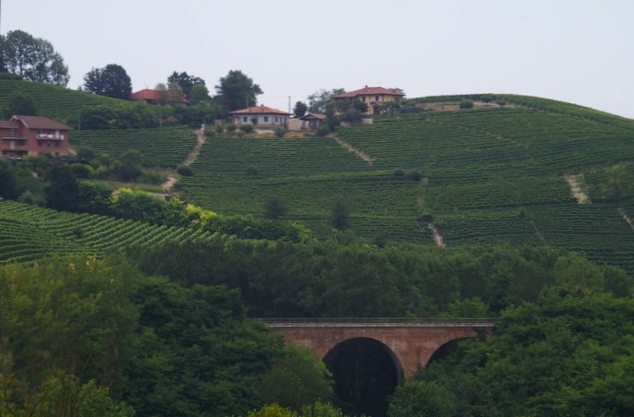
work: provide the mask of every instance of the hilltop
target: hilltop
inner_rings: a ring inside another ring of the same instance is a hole
[[[634,235],[630,216],[634,214],[634,121],[588,108],[547,99],[515,95],[497,95],[492,102],[482,102],[483,95],[431,96],[407,100],[409,111],[375,118],[373,124],[341,128],[336,135],[275,138],[253,135],[209,136],[191,166],[192,176],[180,178],[175,190],[186,200],[225,215],[242,214],[263,218],[271,198],[284,205],[283,219],[304,224],[313,230],[316,237],[325,238],[331,234],[332,205],[342,203],[348,215],[347,229],[380,245],[402,243],[449,246],[508,244],[546,245],[581,251],[595,261],[614,263],[634,273]],[[141,149],[149,165],[175,167],[195,143],[195,135],[183,129],[73,131],[70,142],[117,156],[129,149]],[[32,96],[41,114],[60,120],[69,120],[83,108],[122,101],[38,83],[0,79],[0,97],[7,98],[9,91],[22,90]],[[459,109],[458,102],[472,99],[477,105],[472,109]]]
[[[330,210],[336,200],[345,200],[350,214],[349,228],[359,235],[382,243],[413,242],[432,245],[442,240],[448,246],[502,243],[557,246],[582,251],[596,261],[616,263],[632,271],[634,264],[634,232],[628,223],[629,211],[634,212],[634,192],[629,185],[634,176],[630,163],[634,157],[634,121],[575,105],[533,97],[502,95],[495,100],[505,104],[458,111],[427,111],[381,117],[372,124],[339,129],[338,138],[347,148],[331,137],[294,139],[212,138],[203,145],[199,158],[192,166],[196,176],[183,179],[178,185],[183,195],[203,206],[225,213],[248,213],[262,217],[268,197],[277,196],[287,207],[286,218],[305,223],[319,236],[328,236]],[[455,102],[466,98],[477,100],[478,96],[450,96],[415,99],[418,104]],[[358,155],[359,151],[371,158],[369,162]]]

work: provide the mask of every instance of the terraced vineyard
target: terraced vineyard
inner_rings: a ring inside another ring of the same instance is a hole
[[[428,111],[419,114],[385,117],[370,125],[342,129],[338,136],[375,160],[370,165],[327,138],[298,140],[214,139],[205,144],[194,168],[196,176],[182,180],[181,190],[192,201],[222,213],[249,213],[263,215],[265,200],[272,195],[282,197],[289,209],[288,217],[314,228],[318,237],[329,234],[329,209],[336,198],[343,197],[349,202],[352,229],[363,237],[383,236],[389,241],[411,241],[433,244],[431,233],[422,220],[433,218],[449,246],[509,242],[513,244],[552,245],[583,251],[595,260],[619,264],[634,272],[634,232],[620,214],[617,208],[634,206],[633,167],[616,176],[613,166],[630,166],[634,161],[634,121],[585,108],[555,101],[511,95],[502,98],[513,105],[457,111]],[[591,204],[579,205],[564,175],[584,174]],[[396,170],[421,172],[423,180],[417,182],[392,175]]]
[[[131,149],[139,150],[143,154],[144,165],[156,167],[175,167],[181,163],[194,146],[196,142],[196,134],[191,130],[185,127],[173,127],[169,128],[134,130],[93,130],[71,131],[70,140],[72,145],[89,147],[98,152],[104,152],[114,157],[118,156]]]
[[[11,80],[0,80],[0,108],[5,107],[11,94],[16,91],[22,92],[28,94],[35,102],[39,115],[48,117],[55,120],[65,123],[70,116],[79,114],[80,110],[84,107],[113,103],[122,102],[121,100],[86,93],[48,84],[32,82]]]
[[[391,171],[377,169],[369,165],[353,153],[343,148],[333,138],[312,138],[288,140],[270,139],[229,139],[215,138],[206,141],[197,160],[192,166],[196,176],[183,178],[178,184],[182,194],[190,200],[224,214],[250,213],[259,216],[263,215],[267,199],[272,196],[281,197],[288,209],[288,219],[300,221],[310,227],[317,236],[324,237],[331,233],[328,218],[331,207],[337,199],[345,199],[350,206],[352,224],[358,225],[359,234],[370,237],[380,232],[387,232],[394,240],[432,243],[431,235],[425,230],[419,232],[415,204],[418,184],[394,177]],[[406,205],[392,205],[393,200],[407,201]]]
[[[35,260],[54,253],[68,254],[73,253],[85,253],[101,255],[106,253],[120,251],[132,245],[153,245],[168,241],[182,242],[188,240],[207,239],[209,233],[183,228],[156,226],[133,221],[93,215],[64,213],[7,200],[0,200],[0,262],[12,261],[23,262]]]

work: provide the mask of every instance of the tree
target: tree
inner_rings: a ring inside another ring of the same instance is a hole
[[[447,389],[433,382],[419,381],[413,381],[397,387],[393,400],[389,405],[388,414],[389,417],[453,417],[456,408]]]
[[[349,209],[347,204],[343,199],[338,199],[333,205],[331,211],[331,217],[330,222],[333,227],[338,230],[344,230],[348,228],[349,224]]]
[[[48,206],[56,210],[65,211],[76,211],[78,202],[77,200],[78,186],[76,179],[71,170],[68,166],[56,165],[50,169],[46,178],[49,183],[45,190]]]
[[[293,112],[294,112],[294,117],[299,118],[303,117],[307,112],[308,108],[308,106],[304,103],[300,101],[298,101],[295,105]]]
[[[184,96],[190,101],[190,104],[195,105],[202,102],[208,102],[212,99],[209,94],[209,90],[207,88],[204,84],[196,84],[190,89],[189,94]],[[184,95],[186,90],[183,90]]]
[[[56,52],[51,44],[47,41],[39,38],[35,38],[31,35],[21,30],[9,31],[6,36],[2,37],[0,45],[1,48],[2,60],[7,71],[16,74],[29,81],[42,82],[63,86],[67,85],[70,78],[68,72],[68,68],[64,63],[63,59],[60,54]]]
[[[329,401],[333,396],[333,382],[330,373],[323,362],[317,360],[312,352],[303,346],[293,345],[287,345],[285,357],[276,361],[269,372],[261,381],[258,395],[264,404],[276,403],[282,406],[287,407],[298,412],[302,406],[312,404],[316,401]]]
[[[309,96],[308,97],[309,112],[314,113],[326,113],[327,107],[331,100],[332,96],[340,94],[345,93],[345,90],[341,88],[337,89],[337,88],[330,91],[322,89]]]
[[[253,80],[244,74],[239,70],[230,70],[227,76],[220,78],[219,83],[216,87],[217,93],[217,98],[227,111],[231,111],[240,109],[251,106],[257,105],[257,96],[264,93],[258,84],[254,84]]]
[[[8,163],[0,161],[0,198],[16,200],[19,196],[19,191],[17,185],[15,176]]]
[[[167,83],[168,85],[173,83],[177,84],[181,87],[182,91],[184,97],[189,100],[191,91],[194,86],[202,85],[204,88],[205,82],[202,78],[196,77],[192,75],[188,75],[187,72],[177,73],[175,70],[167,79]]]
[[[4,115],[6,119],[10,119],[14,115],[21,115],[25,116],[32,115],[37,115],[37,108],[34,101],[31,96],[25,93],[18,91],[13,91],[9,97],[6,109],[5,110]]]
[[[132,91],[132,86],[130,77],[122,66],[115,64],[109,64],[102,68],[94,68],[85,75],[84,80],[84,90],[94,94],[115,98],[128,100]]]
[[[283,216],[286,212],[286,207],[283,200],[277,196],[273,196],[268,199],[266,204],[266,208],[265,217],[272,219],[278,219]]]

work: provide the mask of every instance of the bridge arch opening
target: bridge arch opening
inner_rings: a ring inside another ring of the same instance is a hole
[[[437,348],[429,358],[426,364],[424,364],[425,367],[434,362],[439,361],[449,356],[453,353],[458,349],[458,344],[463,340],[469,339],[467,337],[460,337],[448,341],[443,344]]]
[[[403,368],[399,359],[391,349],[379,340],[363,337],[356,337],[341,342],[328,351],[324,357],[323,361],[332,374],[335,382],[334,390],[339,400],[339,405],[346,414],[365,414],[369,416],[382,417],[387,415],[387,397],[393,394],[397,385],[404,380],[403,375]]]

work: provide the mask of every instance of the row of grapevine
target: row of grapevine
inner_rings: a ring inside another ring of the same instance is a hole
[[[65,213],[7,200],[0,200],[0,261],[16,261],[20,262],[32,260],[55,253],[92,253],[100,255],[111,252],[121,251],[133,245],[153,245],[168,241],[183,242],[187,240],[206,239],[210,234],[195,230],[184,228],[157,226],[126,220],[122,220],[104,216]]]
[[[115,99],[77,91],[49,84],[12,80],[0,80],[0,108],[5,107],[11,94],[15,92],[20,92],[26,94],[32,98],[36,105],[39,115],[48,117],[61,122],[64,122],[71,116],[79,114],[82,108],[91,106],[115,103],[121,101]]]
[[[93,130],[71,131],[70,140],[73,145],[78,146],[88,147],[98,152],[104,152],[113,157],[117,157],[129,150],[134,149],[142,152],[144,165],[158,167],[176,167],[184,159],[194,146],[196,142],[196,134],[191,130],[185,127],[170,127],[172,128],[148,129],[138,130],[134,129],[124,130]]]

